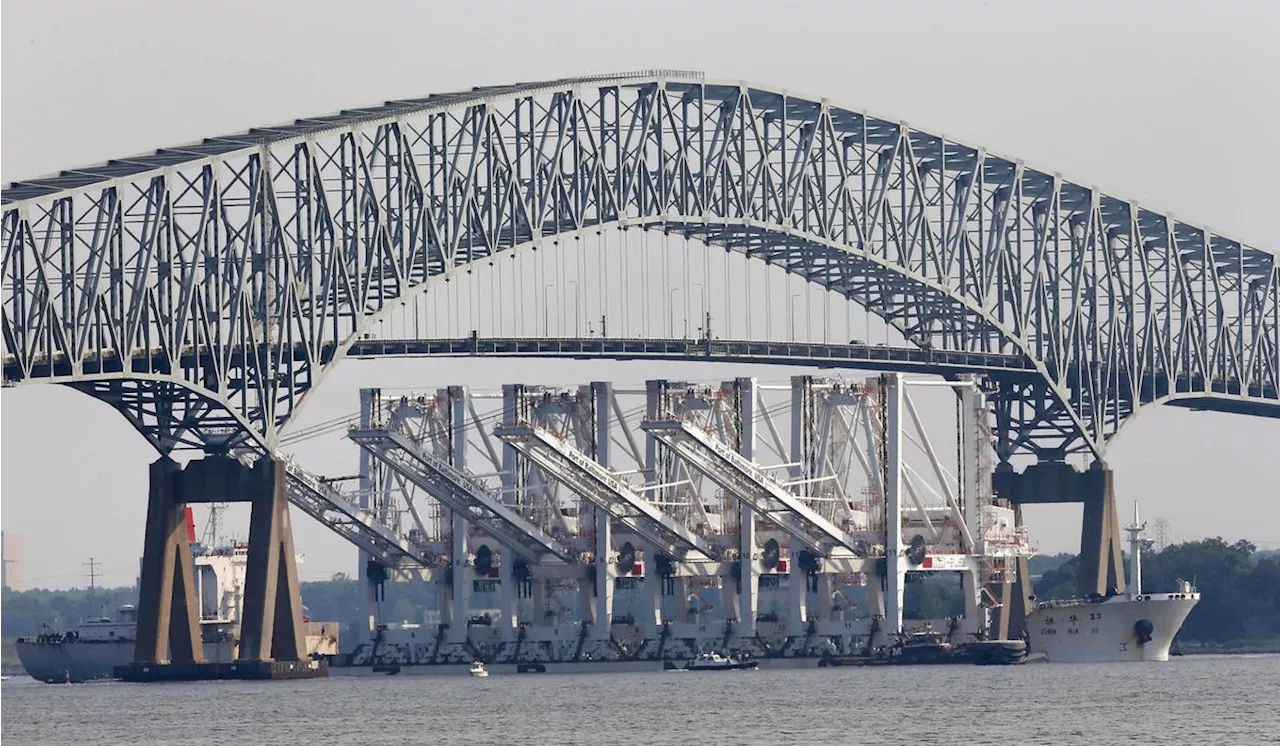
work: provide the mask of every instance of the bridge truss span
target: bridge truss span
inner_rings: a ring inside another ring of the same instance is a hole
[[[270,451],[304,397],[381,316],[430,284],[503,254],[605,229],[633,227],[675,234],[758,259],[868,308],[917,345],[944,352],[995,354],[1025,361],[1038,378],[1006,385],[996,407],[1011,424],[1002,455],[1020,451],[1054,459],[1078,450],[1097,452],[1141,404],[1171,400],[1230,411],[1274,410],[1280,396],[1280,281],[1275,254],[980,148],[822,99],[679,71],[653,71],[478,88],[312,117],[11,184],[3,189],[0,225],[4,382],[128,380],[137,395],[106,397],[160,448],[221,449],[253,440]],[[166,397],[158,415],[135,402]]]

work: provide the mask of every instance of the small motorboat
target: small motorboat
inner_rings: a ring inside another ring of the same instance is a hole
[[[714,652],[700,654],[686,664],[685,670],[694,671],[755,670],[758,666],[758,661],[743,661],[730,656],[723,656]]]
[[[478,678],[486,678],[490,675],[483,663],[479,661],[476,661],[471,664],[470,671],[470,676]]]

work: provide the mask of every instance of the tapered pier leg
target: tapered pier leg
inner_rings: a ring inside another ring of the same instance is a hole
[[[245,476],[250,495],[251,510],[244,607],[242,616],[239,660],[299,660],[306,655],[295,555],[285,490],[285,464],[263,456]]]
[[[134,659],[136,663],[202,662],[204,658],[200,634],[200,617],[194,582],[191,549],[185,526],[185,509],[181,468],[168,457],[162,457],[150,465],[149,497],[139,593],[139,604]]]

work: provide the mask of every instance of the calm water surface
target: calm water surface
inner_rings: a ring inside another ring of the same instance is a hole
[[[1190,656],[1164,664],[1105,664],[818,669],[772,672],[683,672],[522,676],[337,678],[298,682],[214,682],[142,685],[116,683],[50,686],[27,679],[6,680],[0,690],[0,732],[6,746],[25,744],[161,744],[204,746],[239,744],[700,744],[1092,744],[1229,744],[1237,746],[1280,742],[1280,656]]]

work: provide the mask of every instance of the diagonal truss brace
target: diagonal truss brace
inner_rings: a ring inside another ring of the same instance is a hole
[[[373,557],[382,565],[392,568],[422,565],[422,561],[406,541],[389,528],[376,521],[370,511],[361,508],[332,487],[286,458],[286,492],[289,502]]]
[[[607,468],[545,429],[522,422],[495,426],[493,434],[545,470],[554,478],[572,489],[631,530],[655,548],[682,561],[699,561],[714,557],[718,554],[711,544],[680,522],[660,510]]]
[[[643,420],[641,428],[677,453],[692,466],[749,505],[760,515],[814,552],[826,557],[855,550],[855,538],[836,527],[755,464],[712,436],[690,423],[672,419]]]
[[[500,543],[533,563],[553,558],[569,562],[575,561],[576,553],[502,502],[500,495],[471,474],[422,448],[406,435],[384,429],[354,429],[347,434],[350,439],[394,471],[412,482],[442,504],[476,525]]]

